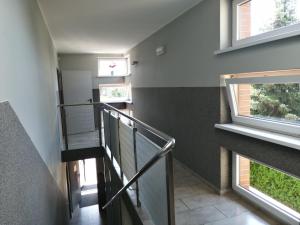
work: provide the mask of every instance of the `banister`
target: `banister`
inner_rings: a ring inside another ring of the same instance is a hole
[[[135,174],[131,180],[114,195],[102,208],[103,210],[107,208],[113,201],[119,197],[134,183],[145,173],[157,162],[162,158],[166,156],[172,150],[175,145],[175,139],[171,139],[162,149],[162,151],[153,156],[139,171]]]
[[[67,107],[85,106],[90,105],[99,105],[103,107],[104,108],[112,110],[134,122],[142,127],[147,131],[155,135],[163,140],[167,142],[161,149],[161,151],[154,155],[129,181],[129,182],[116,193],[102,208],[103,210],[107,208],[113,201],[119,197],[134,183],[145,173],[162,158],[172,151],[175,145],[175,139],[166,134],[135,118],[130,116],[114,107],[108,104],[99,102],[94,102],[92,103],[67,104],[59,105],[57,106],[62,108]]]

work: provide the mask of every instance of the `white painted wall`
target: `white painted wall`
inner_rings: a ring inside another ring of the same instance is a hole
[[[59,143],[57,99],[57,85],[56,76],[57,60],[54,46],[38,6],[35,0],[0,0],[0,94],[0,101],[9,101],[43,159],[56,179],[60,182],[60,148]]]
[[[231,8],[226,6],[226,2],[230,4],[231,0],[204,0],[192,9],[148,38],[130,51],[131,59],[139,61],[137,66],[132,67],[132,87],[212,87],[219,86],[220,82],[219,79],[221,74],[245,72],[274,70],[283,69],[300,68],[299,58],[300,46],[300,36],[296,37],[247,48],[221,55],[214,55],[214,51],[228,44],[228,34],[227,30],[219,26],[227,26],[226,17],[223,13],[220,17],[220,11],[229,9]],[[155,56],[155,49],[160,45],[165,45],[167,49],[167,54],[160,56]]]
[[[124,83],[124,79],[122,78],[113,78],[109,77],[105,78],[99,78],[98,75],[98,58],[101,57],[121,57],[124,55],[120,54],[59,54],[59,65],[61,70],[72,70],[87,71],[91,71],[92,73],[93,85],[93,89],[98,89],[100,84]]]

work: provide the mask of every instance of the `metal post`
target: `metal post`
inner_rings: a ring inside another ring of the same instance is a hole
[[[118,112],[117,116],[118,115],[118,138],[119,136],[118,142],[119,152],[120,162],[120,166],[121,178],[123,185],[124,183],[124,175],[122,167],[122,155],[121,151],[120,136],[120,115]]]
[[[175,225],[175,213],[174,208],[175,210],[174,197],[174,191],[173,164],[173,160],[172,151],[170,151],[166,156],[165,158],[166,162],[166,177],[167,193],[168,211],[168,225]]]
[[[96,159],[97,171],[97,178],[98,196],[99,210],[102,210],[102,207],[106,204],[105,181],[105,165],[104,158],[98,158]],[[98,127],[99,131],[99,150],[101,150],[102,146],[102,120],[101,113],[102,111],[101,106],[100,104],[98,109],[99,115]]]
[[[98,115],[99,117],[98,126],[99,138],[99,142],[101,148],[103,146],[102,139],[102,106],[100,103],[98,106],[99,115]]]
[[[61,108],[62,112],[61,114],[62,124],[62,129],[64,141],[64,144],[65,150],[69,150],[68,141],[67,125],[66,118],[66,114],[65,107],[63,107]]]
[[[137,157],[136,140],[136,136],[137,128],[135,127],[133,129],[133,141],[134,153],[135,167],[135,171],[137,174],[138,170]],[[139,184],[137,179],[136,184],[136,195],[137,207],[141,207],[141,204],[139,196]],[[134,126],[136,125],[132,125]]]

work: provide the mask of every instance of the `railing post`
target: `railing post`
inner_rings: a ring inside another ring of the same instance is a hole
[[[99,134],[99,141],[100,147],[103,147],[102,138],[102,104],[99,104],[98,106],[99,116],[98,114],[99,118],[98,124]]]
[[[67,125],[66,118],[66,112],[65,107],[61,107],[61,111],[62,109],[61,113],[62,127],[62,132],[64,140],[64,144],[65,150],[69,150],[68,141]]]
[[[133,123],[134,128],[133,129],[133,141],[134,153],[135,169],[136,174],[138,171],[137,154],[136,143],[136,135],[137,129]],[[141,204],[139,196],[139,188],[138,179],[136,182],[136,195],[137,207],[141,207]]]
[[[175,225],[175,215],[174,208],[175,210],[174,195],[174,187],[173,168],[173,160],[172,151],[170,151],[166,156],[165,158],[166,162],[166,177],[167,193],[168,211],[168,225]]]
[[[98,158],[96,159],[97,173],[97,180],[98,196],[99,210],[102,210],[102,208],[106,203],[105,181],[105,165],[104,158]],[[102,106],[100,103],[98,106],[99,119],[98,124],[99,142],[99,143],[100,151],[103,146],[102,145]]]
[[[119,164],[120,162],[120,171],[121,175],[122,183],[124,183],[124,175],[122,167],[122,155],[121,150],[120,135],[120,115],[118,112],[117,116],[118,115],[117,117],[118,121],[118,144],[120,161]]]

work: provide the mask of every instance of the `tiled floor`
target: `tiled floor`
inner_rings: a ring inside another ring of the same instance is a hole
[[[68,135],[68,139],[69,149],[76,149],[94,147],[98,147],[99,145],[99,136],[98,131],[94,131],[92,132],[82,133],[70,135]]]
[[[175,160],[174,167],[175,199],[176,225],[276,225],[283,224],[274,220],[269,216],[265,214],[258,209],[249,204],[233,193],[222,196],[218,195],[198,178],[195,174],[180,163]]]
[[[82,208],[77,208],[74,213],[73,216],[72,220],[71,220],[69,225],[105,225],[104,221],[99,213],[99,210],[98,205],[92,205],[94,206],[90,206]]]

